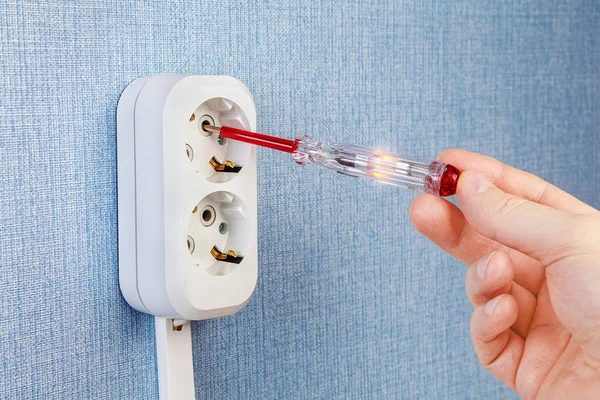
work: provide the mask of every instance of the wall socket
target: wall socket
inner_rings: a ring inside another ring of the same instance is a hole
[[[203,124],[225,125],[248,130],[256,130],[256,112],[254,102],[247,88],[235,78],[220,76],[156,75],[135,80],[124,91],[119,101],[117,117],[119,236],[119,277],[121,290],[128,303],[137,310],[160,317],[184,320],[197,320],[231,314],[239,310],[249,301],[257,280],[257,178],[256,149],[250,145],[221,138],[202,129]]]

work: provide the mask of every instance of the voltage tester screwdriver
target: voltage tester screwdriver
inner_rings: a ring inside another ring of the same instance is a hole
[[[345,175],[369,179],[374,181],[441,196],[450,196],[455,194],[458,180],[460,173],[453,165],[435,161],[429,161],[349,144],[324,144],[307,135],[300,136],[294,140],[286,139],[243,130],[225,126],[217,127],[206,123],[201,126],[207,132],[218,134],[222,137],[289,153],[295,162],[302,165],[315,164]]]

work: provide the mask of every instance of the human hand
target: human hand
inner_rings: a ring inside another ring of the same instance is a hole
[[[475,308],[471,320],[471,332],[474,348],[483,366],[524,398],[600,398],[600,212],[535,176],[508,166],[488,157],[460,150],[448,150],[440,155],[439,160],[453,165],[463,172],[458,183],[457,196],[461,209],[451,203],[433,195],[419,195],[413,203],[409,214],[416,229],[444,250],[469,266],[466,278],[467,295]]]

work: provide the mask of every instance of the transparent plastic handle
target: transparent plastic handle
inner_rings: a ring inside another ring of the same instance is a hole
[[[450,196],[455,194],[459,171],[451,165],[435,161],[429,161],[397,154],[388,153],[378,149],[372,149],[349,144],[322,144],[306,134],[297,138],[294,143],[293,159],[299,164],[317,164],[341,174],[362,178],[441,196]]]

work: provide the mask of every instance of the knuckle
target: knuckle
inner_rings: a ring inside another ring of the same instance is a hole
[[[512,195],[508,195],[503,197],[501,201],[497,205],[494,211],[495,218],[497,223],[508,220],[518,212],[525,204],[526,200],[520,198]]]
[[[532,197],[532,201],[536,203],[539,203],[543,198],[548,191],[550,187],[553,187],[547,182],[543,181],[543,182],[536,192]]]

